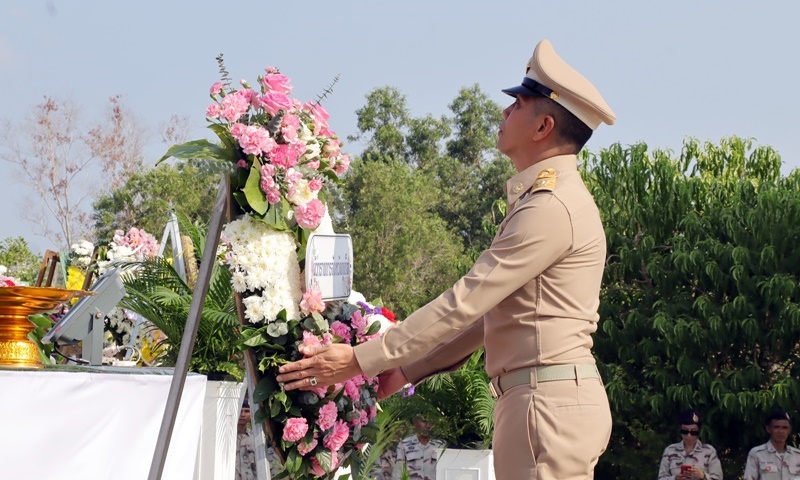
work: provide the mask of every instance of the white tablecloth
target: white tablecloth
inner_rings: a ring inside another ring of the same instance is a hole
[[[0,479],[75,480],[147,480],[171,382],[173,376],[143,371],[139,373],[101,373],[97,369],[86,371],[24,371],[0,370]],[[196,460],[206,384],[206,376],[189,374],[186,381],[162,477],[166,480],[191,480]]]

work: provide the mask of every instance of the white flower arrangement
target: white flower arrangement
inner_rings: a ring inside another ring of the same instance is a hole
[[[298,306],[302,298],[301,277],[294,236],[290,233],[276,231],[263,222],[246,215],[226,225],[223,232],[223,242],[228,246],[227,261],[233,274],[232,281],[234,290],[240,293],[249,292],[243,299],[246,318],[251,323],[271,322],[278,318],[278,314],[284,309],[288,318],[299,318]]]

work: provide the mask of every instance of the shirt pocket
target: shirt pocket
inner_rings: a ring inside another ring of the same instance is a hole
[[[780,465],[774,462],[766,461],[760,461],[759,463],[760,479],[765,480],[780,480],[781,478]]]

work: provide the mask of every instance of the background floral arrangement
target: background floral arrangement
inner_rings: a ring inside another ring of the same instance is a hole
[[[92,272],[101,276],[114,265],[138,262],[158,256],[159,244],[154,235],[132,226],[128,231],[116,230],[109,244],[98,247],[97,258],[93,260],[95,245],[85,239],[71,245],[68,256],[69,262],[66,285],[68,289],[82,290],[85,277]],[[134,332],[136,319],[134,313],[116,307],[107,313],[104,322],[105,337],[104,347],[128,345]],[[156,343],[161,334],[146,323],[136,334],[135,345],[152,345]],[[148,348],[148,355],[141,355],[147,363],[154,358]]]

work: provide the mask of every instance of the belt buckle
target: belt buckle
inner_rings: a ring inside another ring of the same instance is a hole
[[[488,384],[489,389],[490,393],[494,399],[498,399],[500,395],[498,393],[494,385],[493,381],[490,380]]]

